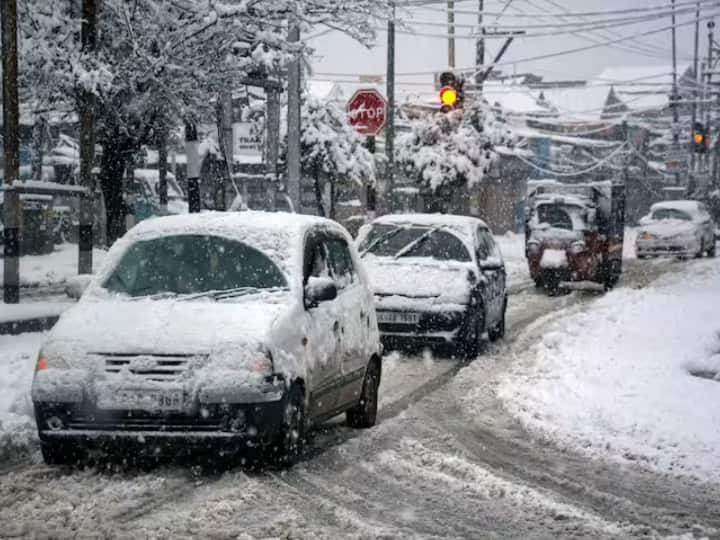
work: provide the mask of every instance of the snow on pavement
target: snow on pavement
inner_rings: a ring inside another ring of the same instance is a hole
[[[46,335],[45,333],[28,333],[15,336],[0,335],[0,461],[5,460],[11,453],[27,449],[31,441],[35,440],[36,434],[32,403],[30,397],[30,387],[34,371],[35,363],[40,346]]]
[[[500,248],[505,262],[508,279],[508,285],[517,285],[530,280],[528,265],[525,254],[525,239],[523,235],[512,232],[508,232],[503,235],[496,235],[495,240]]]
[[[44,255],[25,255],[20,258],[20,281],[22,287],[30,287],[45,286],[64,283],[69,278],[78,274],[78,248],[76,244],[65,243],[54,247],[54,252]],[[100,249],[93,249],[93,267],[97,269],[104,259],[106,252]],[[3,281],[3,276],[0,272],[0,285]]]
[[[640,462],[662,471],[720,483],[720,377],[710,380],[720,372],[720,260],[689,263],[685,272],[668,274],[645,289],[620,288],[593,303],[590,310],[572,312],[543,326],[540,339],[530,350],[520,351],[519,361],[501,377],[497,393],[510,413],[531,429],[590,454]],[[700,372],[704,377],[695,376],[690,372]]]

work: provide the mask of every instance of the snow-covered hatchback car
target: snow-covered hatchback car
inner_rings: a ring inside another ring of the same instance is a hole
[[[170,442],[207,444],[211,440],[231,449],[264,445],[268,453],[290,462],[298,456],[306,428],[345,411],[352,427],[372,427],[377,413],[377,391],[381,375],[380,344],[373,298],[351,237],[341,226],[329,220],[293,214],[242,212],[197,214],[150,219],[139,224],[113,246],[101,271],[89,284],[78,304],[61,317],[41,349],[31,390],[43,455],[48,464],[77,460],[88,446],[114,445],[121,441],[141,444],[140,450],[160,451]]]
[[[382,340],[389,347],[412,345],[450,345],[468,357],[477,355],[482,337],[486,331],[491,341],[504,336],[507,302],[506,273],[502,256],[487,225],[483,221],[471,217],[435,214],[386,215],[361,228],[357,241],[375,295],[377,314]]]
[[[680,257],[699,257],[706,253],[713,258],[716,252],[715,225],[703,202],[684,200],[682,201],[668,201],[657,203],[651,206],[650,214],[640,219],[636,243],[636,254],[640,258],[663,255],[672,255]]]

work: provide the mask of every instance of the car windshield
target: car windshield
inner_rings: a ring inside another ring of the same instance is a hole
[[[447,261],[452,260],[466,262],[471,260],[469,253],[463,243],[454,235],[437,227],[430,227],[391,225],[374,225],[360,245],[360,250],[381,257],[421,257]]]
[[[691,221],[692,219],[690,215],[684,212],[677,209],[671,208],[662,208],[654,211],[652,215],[652,219],[657,221],[666,220],[674,220]]]
[[[261,252],[240,242],[209,235],[177,235],[136,242],[129,247],[102,286],[109,291],[135,297],[159,295],[188,295],[206,293],[287,288],[286,278],[274,262]]]

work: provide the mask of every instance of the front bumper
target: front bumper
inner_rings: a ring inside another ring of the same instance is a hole
[[[386,350],[390,349],[405,348],[416,346],[436,346],[455,342],[463,336],[469,326],[469,309],[465,306],[446,311],[411,311],[417,315],[418,319],[416,323],[400,322],[378,322],[381,337],[381,341]],[[407,313],[407,311],[384,309],[377,312],[398,313]]]
[[[686,257],[693,256],[700,252],[701,248],[700,243],[695,239],[686,239],[682,240],[672,239],[659,239],[655,240],[637,240],[636,245],[636,256],[671,256]]]
[[[286,396],[283,381],[275,381],[259,401],[240,401],[231,399],[234,395],[205,388],[195,392],[186,391],[182,405],[174,410],[150,410],[135,408],[104,408],[103,401],[91,390],[97,386],[90,383],[69,385],[59,383],[52,392],[47,383],[33,385],[33,401],[40,440],[74,439],[90,444],[116,443],[120,441],[137,442],[147,444],[158,442],[169,443],[181,441],[206,441],[271,440],[282,431]],[[237,395],[254,395],[246,392]]]

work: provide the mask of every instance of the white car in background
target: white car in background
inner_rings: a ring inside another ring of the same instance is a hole
[[[506,271],[502,256],[490,230],[484,222],[473,217],[437,214],[408,214],[404,215],[386,215],[361,228],[357,241],[374,293],[379,325],[383,343],[389,347],[452,345],[457,352],[469,358],[477,356],[483,336],[486,332],[492,341],[504,337],[507,304]]]
[[[715,225],[704,204],[697,201],[684,200],[659,202],[651,206],[650,213],[639,221],[639,226],[636,242],[636,251],[638,258],[644,258],[665,255],[671,255],[681,257],[700,257],[706,253],[711,257],[715,256],[716,250]]]
[[[31,392],[44,461],[53,464],[78,461],[88,447],[112,448],[129,442],[154,455],[174,441],[184,446],[219,444],[228,452],[259,446],[287,463],[298,459],[305,429],[345,411],[351,427],[369,427],[375,424],[381,368],[381,349],[372,294],[350,235],[334,221],[295,214],[242,212],[193,214],[152,219],[141,222],[112,247],[102,270],[92,279],[77,305],[63,314],[41,349]]]

